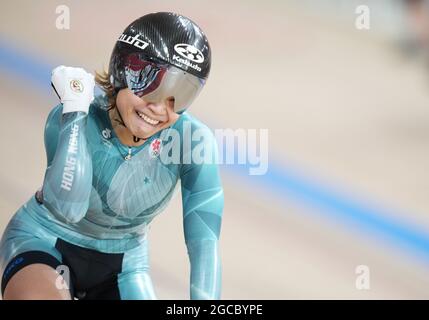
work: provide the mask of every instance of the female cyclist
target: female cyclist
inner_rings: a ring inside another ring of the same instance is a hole
[[[146,15],[132,22],[119,37],[113,50],[108,72],[96,73],[95,77],[82,69],[60,66],[52,71],[52,85],[62,102],[49,113],[45,129],[45,142],[47,165],[43,186],[15,214],[5,230],[0,245],[1,290],[4,299],[155,299],[149,272],[147,226],[168,204],[180,179],[183,209],[183,225],[191,269],[190,280],[190,299],[220,299],[221,270],[218,245],[223,207],[223,192],[216,162],[217,147],[213,135],[208,128],[185,111],[201,90],[209,74],[211,61],[210,47],[206,37],[199,27],[186,17],[172,13],[161,12]],[[105,92],[94,99],[95,81]]]

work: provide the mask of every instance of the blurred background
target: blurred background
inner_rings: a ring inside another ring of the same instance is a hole
[[[205,30],[213,50],[212,71],[206,87],[189,111],[213,128],[269,129],[269,168],[265,175],[251,176],[245,165],[222,165],[222,175],[225,192],[225,207],[221,238],[221,250],[223,266],[223,299],[429,299],[429,8],[428,1],[378,0],[367,1],[343,0],[298,0],[138,1],[128,0],[116,1],[16,0],[2,2],[0,17],[0,108],[2,123],[0,127],[0,233],[4,229],[12,215],[41,185],[46,164],[43,142],[44,124],[49,111],[58,101],[50,86],[50,71],[57,65],[81,66],[90,71],[106,69],[115,40],[129,23],[140,16],[153,11],[174,11],[190,17]],[[158,299],[187,299],[189,290],[189,267],[182,227],[181,199],[178,194],[167,209],[153,222],[150,233],[152,276]],[[70,10],[70,30],[56,29],[56,7],[66,5]],[[370,288],[360,291],[356,285],[360,275],[358,266],[367,266]],[[362,5],[369,9],[369,29],[358,29],[355,23],[363,13],[356,8]]]

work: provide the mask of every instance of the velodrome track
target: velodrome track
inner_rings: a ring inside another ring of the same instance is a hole
[[[48,111],[58,102],[49,85],[49,71],[58,64],[82,66],[88,70],[99,69],[107,64],[114,41],[128,23],[139,16],[151,11],[178,11],[193,18],[208,34],[213,50],[213,68],[207,87],[189,111],[213,127],[222,128],[269,128],[270,164],[268,175],[250,177],[242,166],[223,166],[225,208],[221,239],[224,299],[313,299],[317,298],[372,299],[427,299],[429,295],[429,174],[427,168],[429,161],[429,96],[428,83],[422,66],[416,62],[403,60],[389,45],[380,39],[319,16],[310,15],[304,8],[276,1],[261,5],[254,1],[218,1],[214,4],[208,1],[164,2],[125,1],[119,2],[27,1],[21,0],[2,4],[0,16],[0,87],[2,123],[0,127],[1,164],[0,169],[0,232],[15,212],[41,184],[46,163],[43,144],[43,127]],[[152,276],[158,297],[162,299],[188,298],[189,269],[182,231],[180,196],[176,196],[166,211],[154,221],[150,232]],[[71,30],[63,31],[55,29],[55,7],[61,4],[69,5],[71,12]],[[371,270],[371,290],[356,290],[355,267],[366,264]]]

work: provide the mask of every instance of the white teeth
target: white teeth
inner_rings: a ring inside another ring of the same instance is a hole
[[[160,122],[157,120],[155,120],[150,118],[144,114],[139,112],[136,113],[139,115],[140,119],[141,118],[147,122],[148,123],[152,125],[156,125]]]

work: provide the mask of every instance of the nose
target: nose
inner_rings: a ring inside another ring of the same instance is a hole
[[[162,114],[166,113],[166,110],[167,106],[165,102],[150,102],[147,104],[147,108],[149,108],[153,113],[158,114]]]

